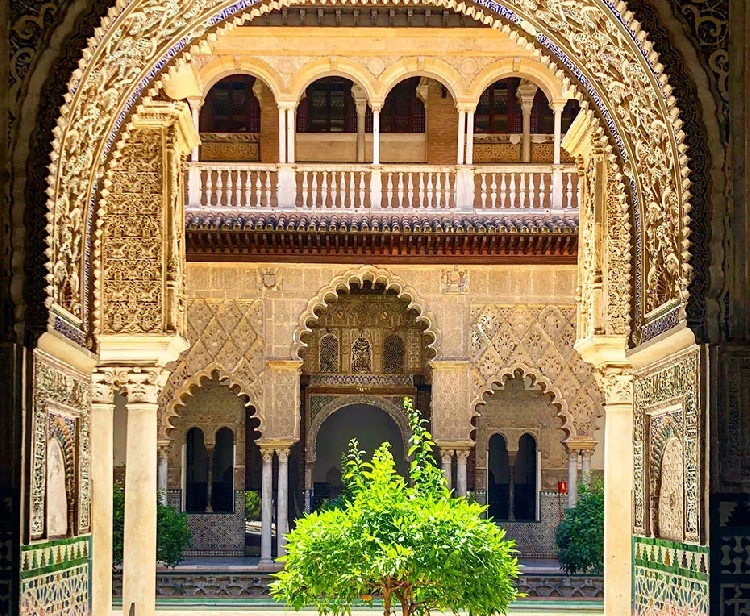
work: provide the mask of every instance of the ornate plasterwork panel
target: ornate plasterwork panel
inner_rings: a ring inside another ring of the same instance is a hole
[[[90,383],[86,376],[40,350],[34,350],[34,366],[31,456],[31,471],[29,495],[29,533],[32,540],[46,537],[46,513],[47,447],[50,439],[56,439],[64,455],[65,477],[69,516],[73,515],[77,520],[68,519],[68,533],[75,535],[88,532],[90,527],[90,451],[89,428]]]
[[[160,437],[165,439],[172,426],[172,418],[178,415],[178,407],[184,397],[190,394],[191,388],[199,386],[202,378],[210,378],[215,371],[221,379],[236,387],[238,393],[249,397],[249,405],[255,406],[258,415],[262,414],[262,389],[259,377],[265,369],[263,330],[263,300],[228,300],[192,299],[187,303],[187,335],[192,344],[190,348],[181,354],[159,397]]]
[[[689,273],[687,262],[687,160],[680,148],[683,137],[674,100],[651,44],[622,2],[616,7],[589,0],[567,5],[527,0],[506,0],[503,7],[486,2],[489,14],[481,18],[504,29],[525,32],[518,42],[533,44],[553,55],[573,74],[605,120],[631,186],[636,227],[636,266],[641,274],[658,269],[659,277],[641,275],[642,289],[636,280],[636,326],[641,328],[644,312],[650,320],[668,319],[685,302]],[[91,205],[97,183],[126,115],[163,66],[215,25],[248,7],[247,0],[235,4],[213,0],[178,0],[166,7],[156,0],[135,0],[129,11],[114,10],[92,39],[80,68],[73,77],[56,134],[53,158],[55,162],[50,179],[50,222],[52,226],[49,297],[82,321],[88,282],[81,268],[93,213]],[[441,1],[441,5],[476,15],[476,9]],[[649,298],[666,296],[670,299],[665,306],[651,306]],[[76,289],[70,297],[63,297],[60,288]],[[65,243],[66,228],[78,239]],[[655,279],[666,291],[655,294]],[[575,59],[586,57],[585,64],[575,65]],[[69,277],[79,277],[78,283],[67,282]],[[656,231],[647,236],[646,228]]]
[[[470,403],[470,361],[432,361],[431,422],[432,434],[439,446],[441,441],[471,443],[470,435],[474,427],[471,422],[474,415],[473,407]]]
[[[591,436],[596,427],[594,422],[603,414],[602,405],[604,398],[595,377],[594,369],[582,359],[573,346],[576,339],[576,308],[572,306],[540,305],[536,306],[518,305],[488,304],[471,306],[471,341],[470,351],[473,406],[483,403],[483,393],[492,391],[492,383],[500,383],[520,372],[542,385],[544,390],[553,394],[553,402],[558,406],[563,428],[570,436]]]
[[[704,429],[699,396],[699,347],[692,347],[635,374],[633,385],[634,423],[634,529],[636,533],[648,536],[660,536],[666,539],[695,542],[702,540],[703,531],[701,517],[703,482],[702,471],[702,451],[704,440]],[[675,536],[680,529],[676,518],[680,513],[679,508],[683,509],[683,537]],[[675,453],[682,450],[682,469],[675,471]],[[661,520],[669,524],[662,535],[659,527]],[[668,497],[673,503],[662,503],[660,496]],[[674,490],[682,490],[682,495],[676,495]]]

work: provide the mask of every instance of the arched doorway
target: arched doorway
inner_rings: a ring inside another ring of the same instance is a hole
[[[350,440],[356,438],[359,443],[360,449],[365,451],[367,459],[384,442],[390,443],[397,471],[405,477],[407,472],[403,435],[399,426],[389,414],[373,404],[356,403],[341,408],[327,418],[322,424],[317,434],[315,446],[317,453],[313,470],[313,509],[327,500],[333,500],[339,496],[342,488],[342,457],[348,450]]]

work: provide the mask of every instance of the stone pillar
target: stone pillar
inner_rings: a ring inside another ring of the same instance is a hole
[[[355,84],[351,90],[352,97],[355,103],[357,118],[357,162],[361,163],[365,162],[366,128],[366,121],[367,99],[366,93],[362,87]]]
[[[162,441],[158,443],[158,459],[157,482],[157,486],[159,502],[163,505],[167,505],[167,490],[168,468],[168,462],[169,442]]]
[[[471,110],[467,112],[466,129],[466,147],[465,162],[468,166],[473,164],[474,127],[475,110]]]
[[[115,389],[112,372],[94,372],[93,379],[91,414],[91,461],[92,506],[91,517],[92,547],[92,614],[108,616],[111,612],[112,600],[112,535],[113,513],[112,491],[113,487],[113,421]]]
[[[554,115],[554,134],[553,157],[553,163],[556,167],[561,164],[562,123],[562,114],[565,106],[565,102],[552,104],[552,108]],[[553,172],[552,201],[552,209],[562,209],[563,185],[563,177],[561,169],[555,168]]]
[[[441,448],[441,460],[443,476],[444,476],[446,484],[449,490],[453,489],[452,488],[452,470],[453,450]]]
[[[538,89],[536,85],[523,79],[517,90],[517,96],[521,104],[522,116],[522,162],[531,162],[531,116],[534,98]]]
[[[380,108],[373,108],[373,156],[372,165],[380,165]]]
[[[188,174],[188,203],[191,205],[199,205],[201,202],[201,170],[197,167],[190,167]],[[203,102],[203,98],[188,98],[192,119],[196,134],[199,134],[199,129],[200,113]],[[199,141],[196,141],[190,152],[190,158],[191,162],[199,162]]]
[[[457,496],[466,496],[467,492],[467,460],[470,453],[468,449],[456,449],[457,471],[457,481],[456,492]]]
[[[140,370],[134,369],[128,373],[128,381],[124,387],[127,397],[127,434],[125,488],[125,512],[123,546],[123,613],[132,613],[142,616],[155,616],[156,578],[157,434],[158,391],[164,380],[158,369]]]
[[[286,448],[280,448],[275,450],[278,457],[278,477],[277,500],[277,522],[276,526],[277,540],[277,556],[283,556],[286,552],[286,534],[288,530],[287,510],[288,506],[288,460],[289,450]]]
[[[582,480],[584,483],[588,481],[591,473],[591,457],[593,452],[589,450],[583,450],[581,453],[581,464],[582,468],[581,470]]]
[[[279,118],[278,135],[279,163],[283,164],[287,162],[286,145],[287,141],[286,120],[286,109],[280,105],[278,107],[278,120]]]
[[[262,476],[261,503],[262,507],[261,530],[261,556],[259,564],[263,566],[267,566],[273,564],[272,553],[272,542],[271,527],[273,510],[272,512],[273,454],[273,449],[261,447],[262,461]]]
[[[458,136],[457,159],[457,164],[460,165],[464,164],[465,145],[466,127],[466,111],[459,108],[458,115]]]
[[[573,508],[577,502],[578,490],[578,451],[576,450],[569,449],[568,454],[568,507]]]

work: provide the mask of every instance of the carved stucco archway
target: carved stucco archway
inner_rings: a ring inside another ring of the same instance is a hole
[[[404,454],[408,454],[408,441],[411,433],[408,420],[403,408],[386,398],[375,395],[361,394],[345,394],[336,397],[320,409],[311,422],[306,435],[306,466],[310,470],[317,459],[317,439],[320,429],[326,420],[338,411],[347,407],[360,404],[375,407],[381,410],[394,420],[399,429],[403,440]]]
[[[505,0],[502,6],[487,3],[488,14],[450,0],[435,0],[432,4],[463,12],[512,34],[520,44],[534,48],[544,63],[554,62],[570,71],[609,129],[610,142],[621,160],[621,167],[631,191],[630,207],[636,226],[634,291],[636,304],[634,329],[645,339],[671,328],[683,317],[690,271],[688,260],[688,169],[678,111],[667,80],[649,41],[622,2],[614,6],[588,0],[566,7],[565,13],[555,4],[539,3],[532,13],[521,0]],[[165,8],[155,0],[136,0],[126,7],[123,3],[112,10],[96,34],[72,80],[55,135],[50,183],[49,218],[52,234],[49,253],[48,295],[61,320],[59,330],[97,330],[87,314],[91,270],[98,268],[99,245],[93,244],[93,264],[83,258],[85,246],[91,245],[95,214],[106,215],[106,201],[102,199],[96,212],[96,196],[107,160],[125,142],[116,140],[130,112],[144,94],[157,93],[159,71],[222,24],[236,24],[283,5],[287,1],[253,6],[248,1],[178,0]],[[656,284],[664,289],[662,306],[647,306],[644,298],[653,297],[650,286]],[[588,49],[586,64],[576,65],[583,44]],[[140,40],[150,40],[151,46],[135,46],[135,32]],[[72,289],[68,296],[60,295],[61,288]],[[655,231],[646,237],[646,228]],[[643,331],[647,319],[650,327]]]
[[[348,292],[353,285],[362,286],[365,281],[375,284],[382,283],[387,290],[395,290],[399,298],[409,301],[408,308],[416,310],[418,314],[415,321],[426,323],[425,334],[432,336],[432,341],[427,345],[440,357],[440,331],[436,326],[434,317],[417,291],[402,278],[386,269],[368,265],[350,269],[334,278],[331,282],[319,290],[313,298],[309,300],[306,308],[301,315],[295,330],[291,350],[291,358],[296,359],[301,357],[301,351],[306,345],[302,340],[303,336],[312,332],[310,324],[318,319],[315,311],[326,309],[330,300],[335,299],[340,291]]]
[[[521,363],[517,363],[503,368],[476,391],[471,405],[476,417],[481,415],[476,408],[487,403],[485,396],[492,393],[497,389],[504,389],[506,381],[517,377],[530,379],[533,387],[538,385],[540,393],[549,395],[551,404],[558,409],[556,415],[562,422],[560,428],[565,432],[567,439],[578,435],[568,406],[568,402],[558,388],[554,387],[549,378],[542,374],[538,368],[532,368]]]

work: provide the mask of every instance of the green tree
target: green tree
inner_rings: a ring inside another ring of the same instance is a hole
[[[183,552],[190,544],[192,538],[187,522],[187,515],[157,501],[157,560],[171,567],[177,566],[183,559]],[[116,482],[113,487],[113,565],[122,565],[123,558],[125,495],[124,487],[120,482]]]
[[[402,616],[427,615],[432,609],[456,612],[464,609],[475,616],[504,613],[517,594],[513,581],[519,573],[512,542],[504,540],[504,532],[492,522],[481,518],[484,507],[461,498],[452,498],[433,456],[434,443],[419,414],[407,398],[404,403],[412,429],[409,452],[411,462],[408,483],[397,472],[389,446],[386,442],[377,449],[370,462],[363,460],[356,441],[351,441],[344,474],[346,488],[341,506],[315,512],[298,521],[295,528],[287,537],[286,565],[272,585],[272,595],[296,609],[313,604],[320,613],[345,614],[355,602],[363,600],[371,605],[374,596],[382,599],[384,616],[400,605]]]
[[[562,569],[568,574],[585,573],[602,574],[604,565],[604,498],[603,481],[595,476],[591,476],[588,481],[582,483],[579,487],[579,493],[576,505],[565,512],[563,519],[556,529],[555,540],[559,561]]]

